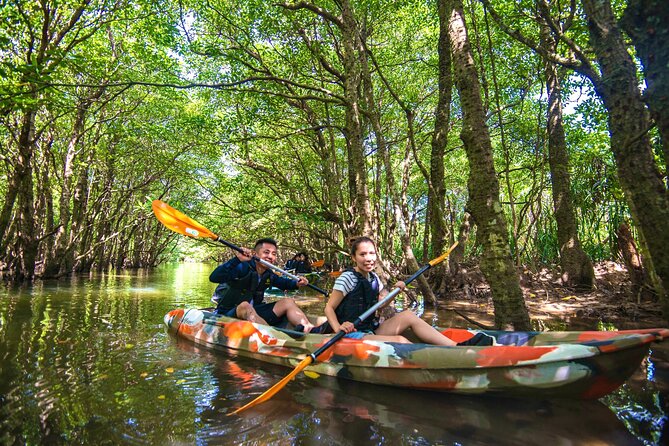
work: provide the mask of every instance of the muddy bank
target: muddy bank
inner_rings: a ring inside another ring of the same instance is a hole
[[[632,291],[631,284],[625,266],[612,262],[602,262],[595,266],[596,281],[594,290],[581,290],[563,286],[558,272],[545,269],[534,271],[527,269],[521,271],[520,282],[530,316],[537,329],[567,329],[572,330],[595,329],[622,329],[664,327],[668,326],[667,321],[663,319],[658,299],[650,291],[636,295]],[[440,299],[439,308],[445,310],[453,310],[466,319],[469,324],[493,325],[494,311],[490,290],[477,267],[465,268],[465,274],[457,285],[445,296]]]

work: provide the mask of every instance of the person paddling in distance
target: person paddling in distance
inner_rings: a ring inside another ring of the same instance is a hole
[[[401,333],[410,328],[422,342],[438,345],[455,346],[455,342],[442,334],[410,310],[406,310],[385,321],[379,325],[375,318],[367,318],[356,328],[353,321],[385,296],[388,292],[374,271],[377,259],[376,246],[372,239],[365,237],[358,237],[352,241],[350,254],[355,265],[354,269],[345,271],[336,280],[325,308],[325,313],[330,328],[334,333],[342,330],[346,332],[348,338],[384,341],[384,342],[411,343]],[[404,289],[406,284],[399,280],[394,286]]]
[[[277,242],[270,238],[262,238],[257,241],[253,251],[246,248],[242,248],[243,253],[237,252],[235,257],[220,265],[210,274],[209,281],[219,283],[214,292],[212,300],[217,302],[216,313],[256,323],[275,326],[281,325],[286,319],[295,326],[299,326],[301,330],[307,334],[314,326],[292,298],[284,298],[272,303],[264,303],[264,291],[272,286],[284,290],[294,290],[309,284],[308,280],[304,277],[300,277],[298,281],[277,275],[263,264],[253,260],[253,254],[266,262],[275,263],[277,256]]]

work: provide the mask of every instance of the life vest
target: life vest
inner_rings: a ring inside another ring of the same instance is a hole
[[[225,313],[243,302],[248,302],[255,306],[261,304],[264,298],[264,291],[271,286],[271,274],[268,269],[260,276],[252,267],[246,275],[235,280],[219,284],[214,291],[214,298],[218,301],[216,311],[219,315]]]
[[[355,275],[357,282],[353,290],[346,295],[334,311],[340,324],[347,321],[353,322],[361,315],[371,307],[378,302],[379,290],[379,283],[377,275],[372,273],[372,283],[361,274],[354,270],[349,270]],[[371,331],[378,327],[378,321],[376,317],[370,316],[359,324],[357,331]]]

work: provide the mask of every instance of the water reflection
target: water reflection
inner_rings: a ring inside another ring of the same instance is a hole
[[[155,270],[118,274],[102,273],[60,281],[40,282],[31,287],[5,288],[0,293],[0,444],[461,444],[465,445],[506,444],[639,444],[662,444],[666,437],[666,397],[669,385],[669,345],[656,347],[651,360],[621,390],[598,402],[542,401],[453,396],[359,384],[323,377],[314,380],[302,375],[270,401],[238,416],[226,415],[262,392],[288,373],[287,369],[204,349],[167,336],[161,322],[165,313],[174,307],[207,307],[213,287],[207,279],[213,265],[184,264]],[[320,310],[324,299],[311,295],[299,297],[301,303]],[[425,314],[441,325],[453,315]]]
[[[240,431],[244,436],[257,435],[266,440],[280,440],[279,432],[274,432],[277,425],[286,425],[299,444],[456,444],[480,445],[613,444],[641,444],[608,407],[598,401],[582,402],[563,400],[543,400],[473,397],[405,390],[357,383],[321,376],[316,381],[301,375],[282,392],[266,403],[248,410],[239,416]],[[205,411],[208,426],[202,433],[210,444],[226,443],[217,435],[230,429],[230,418],[226,414],[260,394],[287,372],[285,368],[268,366],[261,372],[246,358],[223,358],[195,345],[179,342],[179,348],[187,352],[194,352],[213,364],[212,379],[218,383],[218,393],[210,399],[211,406]]]

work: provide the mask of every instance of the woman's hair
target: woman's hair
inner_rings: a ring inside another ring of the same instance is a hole
[[[367,242],[371,243],[376,249],[376,245],[372,239],[368,237],[364,236],[359,236],[361,237],[353,237],[349,239],[350,250],[350,254],[353,256],[356,252],[358,248],[358,246],[362,243]]]

